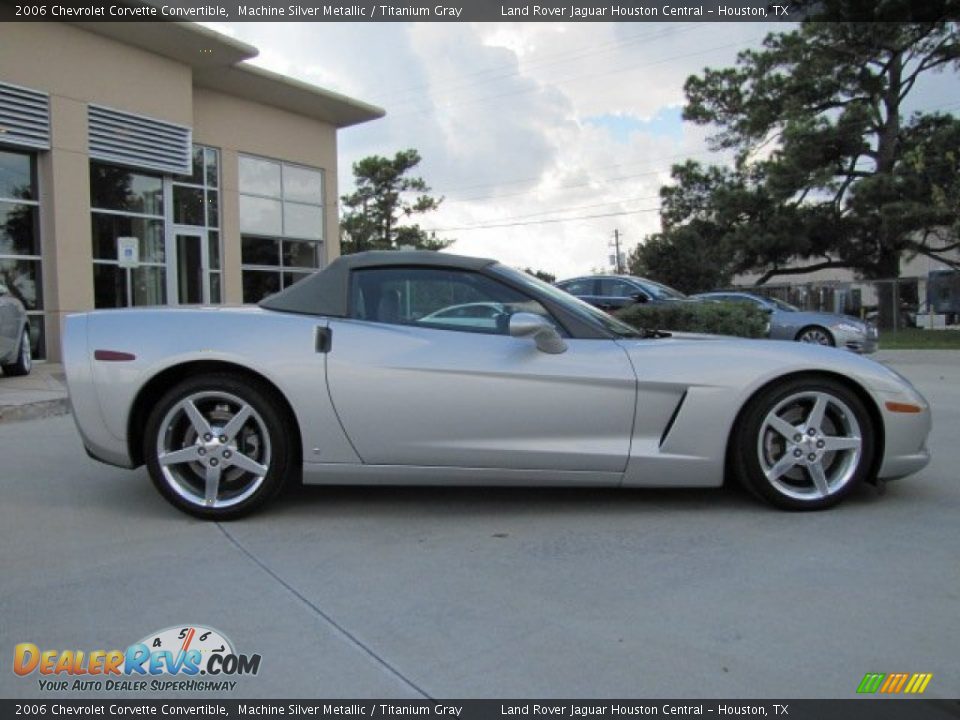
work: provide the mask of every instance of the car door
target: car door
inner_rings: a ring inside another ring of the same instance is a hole
[[[508,335],[509,314],[523,311],[550,316],[540,303],[487,276],[458,269],[393,267],[354,270],[351,279],[351,319],[330,319],[331,346],[326,358],[329,395],[345,430],[363,461],[371,464],[512,469],[622,472],[627,462],[636,397],[636,379],[626,353],[612,340],[566,338],[567,351],[559,354],[542,353],[531,339]],[[442,307],[475,302],[500,303],[506,311],[498,318],[477,318],[476,325],[444,324]]]
[[[639,302],[644,303],[649,302],[650,296],[635,284],[621,279],[612,277],[599,279],[598,306],[607,311],[611,312]]]

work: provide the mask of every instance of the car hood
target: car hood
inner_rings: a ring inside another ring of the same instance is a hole
[[[641,380],[667,384],[682,384],[688,387],[740,387],[752,390],[778,377],[794,373],[818,371],[849,377],[875,393],[889,393],[916,392],[904,378],[880,363],[866,357],[831,347],[805,343],[787,343],[775,340],[751,339],[705,334],[678,332],[667,337],[654,339],[622,339],[617,341],[627,352]]]

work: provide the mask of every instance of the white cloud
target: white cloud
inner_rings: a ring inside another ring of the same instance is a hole
[[[621,230],[628,248],[659,227],[656,192],[669,178],[669,165],[690,157],[708,162],[705,139],[710,130],[688,124],[666,130],[661,123],[684,104],[683,81],[706,66],[730,66],[739,50],[757,43],[770,26],[751,23],[482,23],[241,23],[214,27],[260,48],[259,65],[386,107],[388,117],[340,132],[340,191],[350,189],[350,164],[369,154],[389,155],[406,147],[416,147],[424,158],[419,172],[446,200],[440,210],[421,221],[425,227],[439,228],[526,223],[551,218],[618,213],[629,214],[572,221],[474,230],[451,230],[440,234],[455,239],[454,252],[495,257],[509,264],[547,270],[563,277],[605,266],[614,227]],[[926,94],[935,97],[945,84],[934,81]]]

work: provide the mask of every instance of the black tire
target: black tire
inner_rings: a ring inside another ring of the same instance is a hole
[[[741,484],[755,496],[779,508],[789,510],[820,510],[836,505],[868,477],[872,470],[877,446],[871,416],[860,397],[845,384],[829,378],[807,377],[773,384],[762,390],[747,403],[733,432],[731,454],[733,472]],[[821,397],[825,408],[816,433],[810,433],[808,425]],[[859,437],[859,448],[852,447]],[[783,432],[793,426],[793,432]]]
[[[32,367],[32,353],[31,349],[29,328],[24,328],[21,337],[17,352],[16,359],[13,363],[2,365],[2,371],[8,376],[24,376],[30,374]]]
[[[260,509],[277,495],[291,474],[294,451],[291,428],[280,403],[271,389],[254,379],[227,373],[212,373],[186,379],[170,389],[152,409],[147,420],[143,444],[143,453],[150,476],[157,490],[175,507],[193,516],[209,520],[229,520],[241,517]],[[185,407],[186,401],[190,398],[211,431],[208,443]],[[220,462],[213,505],[197,494],[207,491],[207,473],[214,473],[210,466]],[[229,421],[246,411],[246,406],[252,410],[248,417],[225,443],[225,434],[216,435],[217,431],[230,431]],[[160,455],[175,452],[198,453],[197,458],[161,465]],[[233,464],[242,461],[267,469],[264,473],[250,471]]]
[[[834,347],[836,346],[836,342],[832,333],[825,327],[815,325],[811,325],[803,328],[796,334],[795,341]],[[811,338],[816,337],[821,338],[823,340],[805,339],[809,337]]]

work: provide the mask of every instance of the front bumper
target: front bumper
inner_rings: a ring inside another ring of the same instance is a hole
[[[876,328],[872,326],[868,326],[866,332],[856,332],[834,328],[833,331],[835,338],[837,347],[861,354],[871,354],[877,351],[878,347],[878,332]]]

